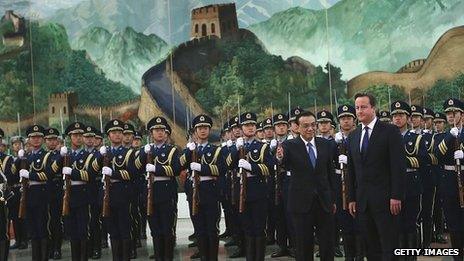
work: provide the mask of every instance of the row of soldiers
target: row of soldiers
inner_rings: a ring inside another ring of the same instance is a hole
[[[21,139],[14,139],[13,156],[0,152],[2,181],[6,186],[2,211],[8,209],[8,215],[0,218],[4,222],[0,247],[0,256],[7,256],[9,243],[6,226],[12,220],[16,238],[14,248],[27,248],[27,241],[31,239],[33,260],[61,259],[61,243],[64,232],[71,241],[72,260],[86,260],[90,256],[96,259],[101,257],[101,240],[106,241],[105,231],[109,232],[113,260],[126,260],[136,257],[136,250],[147,221],[153,238],[155,260],[172,260],[175,241],[178,183],[176,179],[184,170],[189,173],[184,185],[194,229],[194,235],[199,252],[195,255],[205,260],[217,260],[219,238],[231,238],[225,245],[238,245],[237,251],[229,257],[245,257],[249,260],[264,260],[266,244],[278,243],[279,250],[270,257],[292,256],[294,228],[287,209],[288,189],[291,172],[282,168],[275,159],[275,151],[285,140],[298,138],[296,117],[304,110],[296,107],[287,114],[278,113],[258,124],[256,114],[248,112],[233,117],[223,125],[221,146],[210,143],[212,119],[206,115],[199,115],[193,119],[189,140],[184,150],[172,144],[169,139],[171,128],[164,117],[155,117],[147,123],[152,142],[142,147],[142,138],[131,125],[116,119],[108,122],[104,128],[110,144],[105,147],[102,133],[79,122],[71,123],[64,132],[69,139],[69,148],[60,142],[58,130],[35,125],[27,129],[27,147],[21,148]],[[380,112],[378,118],[396,125],[401,130],[408,164],[405,202],[401,215],[400,248],[428,247],[432,239],[433,226],[440,237],[443,231],[442,208],[450,234],[452,247],[462,249],[464,238],[461,177],[456,174],[459,162],[464,156],[462,151],[461,116],[464,106],[458,99],[447,99],[443,108],[446,115],[400,101],[392,103],[390,112]],[[334,236],[339,243],[342,234],[345,258],[349,260],[362,259],[365,254],[364,243],[356,220],[346,210],[346,179],[349,174],[344,170],[348,161],[345,145],[350,132],[356,128],[356,109],[349,105],[340,105],[337,111],[339,130],[335,135],[335,119],[329,111],[323,110],[317,113],[319,135],[333,142],[333,158],[337,183],[337,232]],[[226,231],[218,236],[221,205],[225,215]],[[446,132],[446,122],[452,128]]]

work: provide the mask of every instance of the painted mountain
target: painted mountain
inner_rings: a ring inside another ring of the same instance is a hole
[[[171,0],[168,10],[167,0],[139,0],[135,1],[125,0],[85,0],[70,8],[66,8],[58,11],[50,19],[53,21],[63,24],[68,31],[70,38],[74,39],[83,34],[85,29],[91,27],[101,27],[106,29],[111,32],[124,30],[128,26],[134,28],[135,31],[147,34],[153,33],[159,36],[166,41],[176,44],[189,40],[190,34],[190,12],[194,8],[210,4],[214,4],[228,2],[235,2],[237,10],[239,22],[241,27],[246,27],[252,24],[269,19],[274,13],[285,10],[292,7],[299,6],[312,9],[320,9],[338,2],[340,0],[239,0],[235,1],[213,0]],[[169,28],[169,20],[171,20],[171,39]],[[171,17],[169,17],[169,11],[170,9]]]
[[[86,50],[92,60],[104,71],[107,78],[121,83],[131,88],[133,92],[140,94],[141,78],[144,72],[164,58],[169,50],[167,44],[160,38],[153,34],[147,35],[134,31],[130,26],[123,30],[112,33],[101,27],[94,27],[85,32],[76,42],[72,48]]]
[[[345,0],[339,2],[328,9],[327,13],[329,26],[328,33],[330,56],[330,61],[334,64],[341,67],[345,78],[350,78],[367,71],[381,70],[386,71],[396,71],[404,65],[415,59],[425,58],[435,43],[442,34],[453,27],[464,24],[464,1],[460,0]],[[326,15],[324,10],[315,11],[297,7],[273,15],[269,20],[250,26],[249,29],[256,34],[270,52],[286,57],[298,55],[315,64],[326,64],[328,56],[326,30]]]

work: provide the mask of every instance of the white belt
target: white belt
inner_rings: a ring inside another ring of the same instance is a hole
[[[204,181],[215,180],[215,177],[207,176],[200,176],[199,179],[200,177],[200,181]]]
[[[88,184],[84,181],[75,181],[71,180],[71,186],[83,185]]]
[[[120,182],[120,180],[112,179],[110,179],[111,184],[112,183],[116,183]]]
[[[39,185],[44,185],[47,183],[43,181],[34,181],[30,180],[29,183],[30,186]]]
[[[342,170],[340,169],[335,169],[335,173],[338,174],[342,175],[340,174],[342,174]]]
[[[452,171],[456,171],[456,166],[454,165],[444,165],[444,170]]]
[[[169,177],[158,176],[154,176],[153,179],[154,182],[161,181],[168,181],[172,179]]]
[[[290,171],[286,171],[286,175],[289,176],[291,176],[291,172]]]

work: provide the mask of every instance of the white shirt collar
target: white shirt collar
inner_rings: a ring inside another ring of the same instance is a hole
[[[374,118],[367,126],[369,129],[369,130],[373,130],[374,127],[377,121],[377,117],[374,117]],[[366,126],[366,124],[365,126],[362,122],[363,131],[364,129]]]
[[[316,146],[315,141],[315,137],[313,137],[309,143],[311,143],[315,149]],[[304,143],[306,147],[308,144],[308,141],[306,141],[300,134],[300,137]]]

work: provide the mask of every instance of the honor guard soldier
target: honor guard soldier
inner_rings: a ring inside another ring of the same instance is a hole
[[[231,211],[232,211],[230,188],[229,170],[225,168],[225,173],[221,174],[218,180],[219,192],[220,198],[220,202],[224,213],[225,225],[225,230],[220,236],[219,234],[219,239],[225,239],[232,236],[233,226],[231,221],[232,215]],[[223,142],[221,145],[221,155],[224,159],[228,156],[229,152],[227,145],[227,140],[229,140],[230,133],[229,130],[229,123],[227,122],[223,124],[222,135],[221,139]]]
[[[93,179],[100,169],[93,154],[83,148],[83,137],[85,126],[79,122],[74,122],[65,129],[66,135],[70,137],[70,150],[64,145],[60,150],[60,154],[62,158],[62,162],[63,166],[62,171],[63,176],[66,181],[64,195],[63,212],[65,228],[66,233],[70,240],[71,244],[71,254],[72,260],[88,260],[88,247],[90,216],[89,182]]]
[[[459,99],[450,98],[444,102],[443,108],[446,115],[447,121],[451,129],[445,133],[442,141],[435,144],[435,151],[439,164],[444,165],[441,171],[440,184],[440,193],[443,203],[443,209],[447,226],[450,234],[451,243],[451,247],[460,250],[460,255],[454,260],[462,260],[464,241],[464,202],[462,192],[462,185],[463,178],[460,165],[464,157],[463,149],[462,118],[464,110],[464,105]]]
[[[128,260],[131,252],[131,214],[130,207],[132,192],[132,181],[137,170],[135,163],[135,155],[134,150],[123,146],[123,129],[124,123],[119,120],[115,119],[108,122],[105,126],[105,130],[111,143],[111,147],[102,146],[99,151],[103,162],[102,174],[107,181],[109,177],[109,182],[105,181],[105,193],[108,197],[104,197],[103,202],[104,207],[102,211],[106,213],[105,206],[109,202],[109,213],[104,215],[110,237],[113,258],[117,260]]]
[[[418,218],[420,211],[420,200],[422,192],[421,179],[421,170],[426,164],[428,155],[426,150],[424,141],[421,135],[416,133],[414,130],[408,130],[408,124],[411,113],[411,107],[406,103],[402,101],[396,101],[391,104],[391,113],[393,120],[393,124],[397,126],[402,134],[407,166],[406,172],[405,197],[399,217],[400,230],[399,239],[399,248],[418,248],[417,226]]]
[[[61,170],[61,166],[59,166],[60,157],[59,148],[59,142],[58,138],[60,134],[56,128],[46,128],[44,138],[50,162],[53,162],[51,168],[53,179],[48,180],[49,190],[49,202],[50,222],[49,227],[50,231],[49,254],[49,258],[61,259],[61,251],[63,232],[62,207],[63,193],[63,182]]]
[[[390,112],[388,111],[379,111],[378,116],[379,120],[383,122],[390,123],[391,123],[391,119]]]
[[[342,234],[345,257],[346,261],[362,260],[365,255],[365,247],[364,238],[361,234],[360,228],[355,218],[350,215],[347,205],[348,201],[348,179],[349,174],[347,170],[348,159],[347,161],[348,136],[356,128],[356,111],[353,106],[347,104],[337,107],[337,117],[340,125],[340,131],[336,133],[335,140],[337,147],[335,151],[336,155],[336,162],[339,162],[335,166],[336,197],[337,211],[335,214],[336,221],[340,226]]]
[[[225,165],[224,160],[221,155],[221,148],[208,142],[213,120],[208,115],[198,115],[193,119],[192,124],[197,139],[197,143],[189,142],[180,160],[182,165],[188,163],[193,174],[193,191],[192,195],[193,221],[201,258],[203,260],[218,260],[218,224],[220,217],[220,211],[218,201],[219,194],[217,180],[220,175],[225,173]]]
[[[24,182],[28,181],[28,186],[22,187],[22,197],[26,202],[23,201],[28,222],[28,231],[31,239],[32,249],[32,260],[47,260],[49,257],[48,250],[49,228],[49,195],[47,181],[54,178],[51,168],[50,158],[50,153],[46,153],[42,147],[45,128],[39,125],[32,125],[25,130],[30,148],[30,152],[26,155],[23,149],[18,152],[19,162],[19,171],[20,177]],[[23,206],[20,201],[20,211]]]
[[[137,243],[137,247],[140,247],[139,243],[141,243],[140,239],[146,239],[146,231],[147,217],[146,215],[147,211],[146,207],[147,193],[147,182],[144,173],[145,169],[140,169],[141,173],[138,176],[136,183],[137,188],[138,192],[138,202],[140,217],[140,222],[138,228],[139,229],[138,234],[139,239]],[[136,153],[139,153],[140,149],[143,148],[143,137],[142,132],[138,131],[134,131],[134,138],[132,143],[132,147],[136,150]]]
[[[298,107],[291,109],[289,114],[288,117],[288,122],[290,126],[290,133],[289,137],[290,139],[295,138],[299,136],[298,129],[298,125],[296,122],[296,117],[304,111],[304,110],[299,107]]]
[[[275,201],[275,178],[274,174],[272,174],[267,176],[267,180],[266,181],[268,189],[268,214],[266,222],[266,245],[271,245],[275,243]],[[264,134],[264,139],[257,136],[258,140],[260,140],[270,146],[271,141],[275,138],[273,122],[273,118],[267,118],[261,122],[263,126]]]
[[[17,209],[18,197],[13,198],[6,195],[12,191],[15,194],[16,190],[19,195],[19,186],[14,187],[19,181],[16,167],[14,163],[14,159],[12,156],[8,155],[2,151],[0,151],[0,188],[1,186],[0,195],[0,223],[1,227],[0,232],[0,260],[7,260],[8,255],[10,246],[10,243],[8,235],[8,229],[9,219],[15,218],[16,219],[13,224],[14,226],[15,233],[19,232],[17,230],[18,224],[16,223],[17,217]],[[7,216],[7,205],[9,209],[16,210],[15,215]],[[0,140],[4,140],[4,131],[0,128]],[[20,243],[16,236],[15,248],[19,247]],[[17,202],[8,202],[11,200],[15,200]]]
[[[166,139],[167,135],[165,131],[168,125],[166,119],[162,117],[155,117],[148,122],[147,127],[151,135],[153,143],[145,145],[136,161],[136,166],[144,166],[148,176],[148,186],[150,195],[148,204],[148,221],[153,239],[154,251],[154,260],[173,260],[173,254],[175,239],[174,229],[176,220],[177,204],[177,183],[175,177],[179,175],[181,168],[179,160],[180,154],[177,148],[173,145],[166,143]]]
[[[273,160],[269,150],[269,146],[263,143],[255,138],[256,130],[256,114],[249,112],[240,115],[240,124],[244,137],[237,139],[235,146],[231,146],[232,150],[230,156],[234,165],[239,168],[240,182],[240,187],[239,210],[246,238],[246,256],[247,260],[264,260],[266,241],[265,233],[267,212],[267,189],[266,180],[269,175],[273,165]]]
[[[141,132],[139,131],[135,131],[134,134],[134,138],[132,143],[132,147],[135,149],[140,149],[143,145],[143,136]]]
[[[435,184],[435,191],[433,213],[433,234],[432,238],[433,242],[435,242],[446,245],[447,241],[444,235],[444,217],[442,203],[442,199],[440,189],[440,182],[441,170],[444,166],[438,161],[436,147],[444,138],[446,129],[447,120],[446,115],[440,112],[436,112],[434,117],[433,124],[433,130],[434,130],[431,147],[429,154],[433,157],[431,169]]]
[[[411,119],[412,131],[415,132],[420,135],[422,134],[423,116],[423,108],[417,105],[412,105],[410,106],[411,112]]]
[[[272,253],[270,257],[274,258],[281,257],[290,255],[290,250],[289,250],[293,243],[291,228],[291,220],[288,210],[287,212],[288,200],[288,188],[291,175],[290,171],[288,171],[280,166],[276,165],[273,169],[275,173],[271,175],[274,180],[272,183],[274,192],[271,198],[272,206],[275,220],[276,236],[277,244],[279,248],[276,252]],[[273,123],[275,138],[270,143],[270,151],[274,156],[276,150],[288,137],[288,132],[289,128],[287,115],[280,113],[273,116]]]
[[[268,144],[268,146],[270,142],[274,137],[274,130],[272,120],[271,118],[267,118],[262,122],[263,124],[264,140],[257,137],[258,139],[263,140],[263,142]]]
[[[258,139],[263,140],[265,136],[264,134],[263,127],[263,122],[259,122],[257,125],[257,133],[256,135]]]
[[[429,108],[424,107],[423,109],[424,127],[423,125],[424,130],[428,130],[427,132],[433,133],[433,126],[435,115],[434,111]]]

